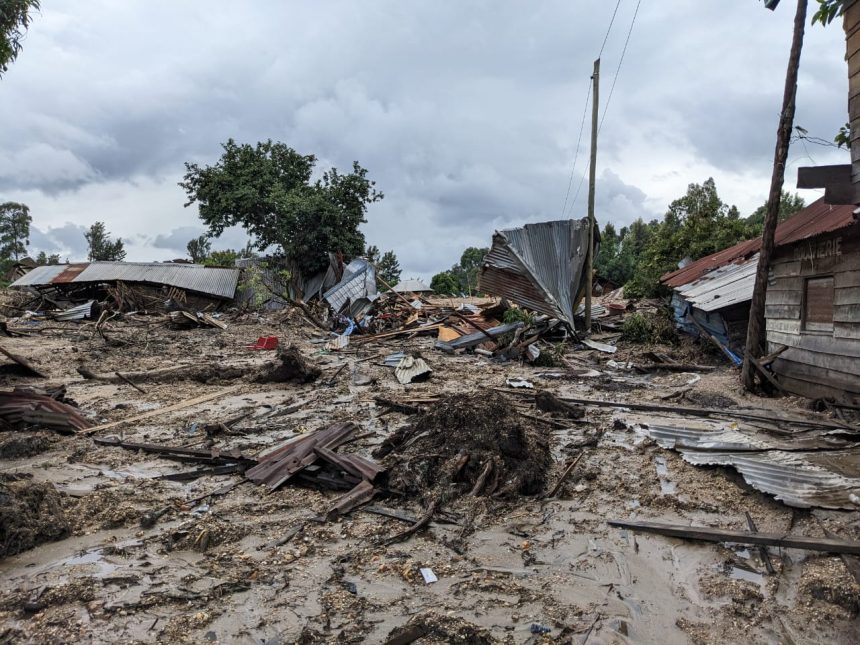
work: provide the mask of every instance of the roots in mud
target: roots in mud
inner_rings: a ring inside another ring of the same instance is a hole
[[[388,486],[395,490],[424,499],[448,499],[462,495],[477,496],[522,494],[529,495],[543,491],[548,470],[552,462],[546,429],[531,424],[516,411],[507,400],[496,393],[477,394],[448,396],[438,403],[412,426],[399,430],[374,456],[388,455]]]
[[[65,538],[69,533],[69,527],[60,502],[60,495],[51,484],[28,481],[0,482],[0,558],[26,551],[42,543]]]
[[[279,363],[271,363],[264,367],[256,378],[256,382],[290,382],[307,383],[315,381],[321,374],[321,370],[316,366],[308,362],[296,347],[290,346],[278,352]]]

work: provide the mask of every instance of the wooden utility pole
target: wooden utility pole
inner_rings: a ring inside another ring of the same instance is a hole
[[[773,250],[786,164],[795,111],[798,70],[803,40],[807,8],[807,0],[798,0],[794,24],[793,37],[785,82],[783,102],[778,128],[771,183],[762,237],[762,241],[751,304],[746,343],[746,349],[742,372],[742,381],[745,388],[751,391],[755,389],[755,366],[750,357],[757,358],[764,354],[765,338],[765,307],[768,273]]]
[[[593,102],[591,136],[591,145],[589,171],[588,218],[588,244],[586,252],[585,274],[586,278],[585,307],[585,334],[590,333],[592,321],[591,317],[592,295],[594,230],[595,224],[594,210],[595,200],[596,166],[599,95],[599,80],[600,58],[594,61],[594,67],[592,79],[593,87]]]

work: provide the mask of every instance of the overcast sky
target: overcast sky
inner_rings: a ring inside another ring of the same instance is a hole
[[[185,243],[204,230],[178,183],[186,161],[214,163],[226,138],[252,143],[271,137],[346,171],[358,159],[387,197],[370,208],[364,229],[368,242],[397,253],[406,276],[428,277],[454,263],[467,245],[489,246],[492,231],[533,221],[585,216],[588,124],[583,136],[567,206],[563,212],[591,71],[616,5],[611,0],[507,1],[316,1],[44,0],[19,57],[0,84],[0,201],[21,201],[31,206],[33,250],[55,251],[73,260],[85,257],[84,229],[99,219],[125,240],[129,260],[159,260],[185,256]],[[714,177],[721,197],[747,214],[766,200],[795,3],[784,0],[774,13],[755,0],[643,0],[600,135],[597,169],[597,220],[623,226],[638,217],[659,217],[688,184]],[[796,122],[815,136],[830,140],[847,118],[847,69],[840,23],[808,27],[801,65]],[[605,106],[637,1],[623,0],[602,54],[601,113]],[[848,153],[823,146],[794,144],[790,153],[787,186],[794,187],[797,166],[846,162]],[[244,246],[245,234],[236,230],[215,241],[215,248]],[[819,196],[813,191],[802,192],[809,202]]]

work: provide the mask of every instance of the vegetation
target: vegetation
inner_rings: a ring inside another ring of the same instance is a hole
[[[10,64],[16,60],[22,48],[21,42],[32,20],[32,15],[40,10],[40,0],[3,0],[0,4],[0,78],[7,71]]]
[[[7,265],[13,261],[17,260],[22,256],[26,255],[26,248],[29,244],[30,226],[32,219],[28,208],[25,204],[14,202],[7,202],[0,205],[0,262]]]
[[[436,293],[448,295],[457,295],[461,294],[474,295],[479,295],[477,289],[477,275],[485,255],[489,252],[489,248],[468,247],[461,256],[460,261],[449,270],[434,275],[431,281],[431,287]]]
[[[599,275],[625,287],[625,295],[629,297],[652,297],[663,295],[658,281],[662,275],[677,268],[682,260],[695,260],[761,234],[766,204],[759,208],[747,218],[741,218],[736,207],[728,205],[720,199],[713,179],[708,179],[702,184],[690,184],[686,194],[671,203],[662,221],[654,220],[647,223],[640,218],[617,232],[613,224],[607,224],[601,235],[601,247],[595,261],[596,270]],[[783,221],[804,207],[806,202],[798,196],[783,192],[779,218]]]
[[[122,239],[111,240],[110,235],[107,231],[104,222],[95,222],[85,234],[85,238],[88,245],[88,259],[91,261],[123,261],[126,255]]]
[[[237,259],[244,256],[238,251],[230,249],[224,250],[216,250],[208,254],[202,262],[205,266],[214,267],[234,267]]]
[[[837,17],[842,15],[848,3],[847,0],[817,0],[819,5],[811,20],[811,24],[820,23],[825,26],[831,23]]]
[[[228,227],[240,225],[254,238],[254,245],[259,251],[272,247],[306,275],[312,275],[326,268],[328,251],[341,252],[347,260],[360,255],[365,250],[364,237],[358,227],[364,222],[368,205],[383,198],[383,194],[374,188],[375,183],[367,178],[367,171],[355,161],[351,173],[343,175],[333,167],[314,182],[310,181],[317,159],[312,155],[302,155],[285,144],[269,140],[252,146],[229,139],[222,147],[224,151],[218,162],[211,166],[201,167],[193,163],[185,163],[186,173],[180,185],[186,192],[189,200],[186,206],[197,203],[201,220],[208,226],[209,236],[218,237]]]
[[[211,249],[211,242],[206,235],[202,235],[189,241],[187,245],[187,251],[190,258],[195,264],[203,263],[209,254]]]
[[[503,323],[508,324],[518,322],[522,322],[527,326],[533,324],[535,316],[533,313],[520,307],[513,306],[505,311],[503,317]]]
[[[55,254],[47,255],[44,251],[40,251],[35,259],[36,264],[41,266],[48,265],[58,265],[60,262],[60,258],[59,254]]]
[[[672,317],[671,311],[667,309],[660,309],[657,313],[649,314],[634,313],[624,318],[621,337],[625,342],[648,344],[656,343],[675,344],[678,340],[678,333]]]
[[[377,246],[372,245],[366,248],[365,257],[376,267],[377,273],[377,285],[379,289],[384,289],[386,284],[391,287],[395,286],[400,282],[401,269],[395,253],[390,250],[380,255],[380,251]]]

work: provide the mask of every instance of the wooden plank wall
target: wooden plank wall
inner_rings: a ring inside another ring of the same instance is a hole
[[[772,365],[780,383],[789,391],[814,398],[826,397],[849,403],[860,403],[860,223],[850,228],[778,249],[771,266],[766,303],[766,323],[769,352],[784,346],[790,347]],[[834,282],[833,332],[803,331],[803,295],[805,278],[832,274]]]
[[[843,18],[843,26],[846,37],[846,56],[848,64],[849,86],[848,108],[851,136],[852,182],[855,188],[854,193],[854,203],[860,203],[860,2],[855,2],[845,10]]]

